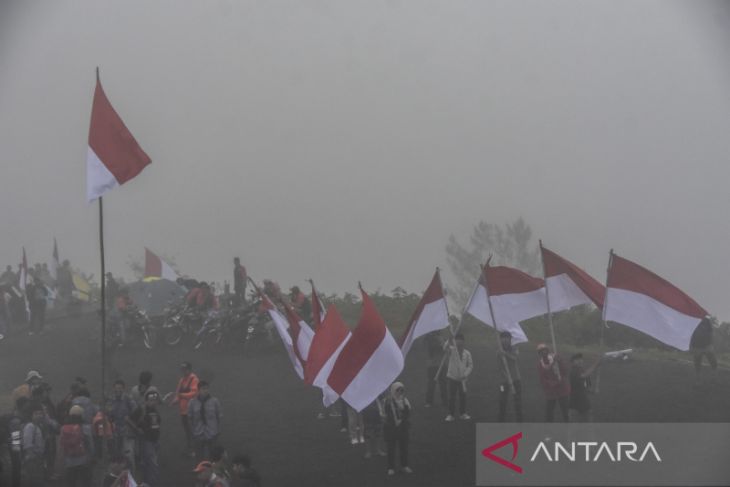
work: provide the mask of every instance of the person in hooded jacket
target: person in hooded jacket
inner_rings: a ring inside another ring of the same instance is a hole
[[[219,400],[210,394],[209,382],[202,380],[198,384],[198,393],[196,397],[191,400],[188,406],[188,419],[189,417],[196,458],[199,460],[210,460],[211,449],[215,446],[218,437],[220,433],[220,423],[222,416],[221,408]]]
[[[385,416],[384,421],[384,436],[386,443],[388,466],[387,474],[390,476],[395,474],[395,464],[396,450],[398,450],[401,468],[404,473],[412,474],[412,470],[408,464],[408,449],[409,443],[410,421],[412,410],[411,404],[405,395],[404,385],[400,382],[394,382],[390,387],[390,395],[385,399],[383,407]]]

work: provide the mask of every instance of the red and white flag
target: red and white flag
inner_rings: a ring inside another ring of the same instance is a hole
[[[440,276],[439,270],[437,269],[430,284],[422,297],[411,318],[408,327],[399,341],[404,358],[416,339],[431,332],[446,328],[449,324],[448,308]]]
[[[338,399],[339,395],[326,382],[340,353],[351,336],[350,331],[334,305],[330,305],[321,324],[318,328],[312,340],[304,370],[304,382],[323,389],[323,404],[328,407]]]
[[[490,266],[488,262],[485,266],[475,289],[465,311],[486,324],[495,328],[499,331],[510,331],[513,343],[521,343],[528,340],[519,322],[547,313],[544,283],[542,279],[533,277],[517,269],[501,266]],[[492,313],[497,323],[495,327],[492,318]],[[491,314],[489,307],[491,301]]]
[[[144,278],[157,278],[169,280],[174,282],[179,277],[176,271],[163,259],[145,247],[145,267]]]
[[[257,291],[262,301],[263,306],[269,314],[281,339],[296,373],[299,377],[303,379],[304,367],[304,363],[297,351],[295,351],[293,339],[289,331],[289,323],[287,319],[275,306],[268,297],[257,288]]]
[[[120,487],[138,487],[138,485],[134,479],[129,471],[125,471],[120,478]]]
[[[100,197],[108,191],[127,182],[139,174],[151,161],[149,157],[141,148],[110,103],[104,92],[97,71],[97,80],[92,107],[87,156],[87,200],[90,202]]]
[[[689,350],[691,336],[702,319],[709,313],[685,293],[669,282],[637,264],[620,257],[611,251],[607,282],[607,291],[603,312],[604,320],[620,323],[638,330],[680,350]]]
[[[606,289],[602,284],[574,264],[542,246],[540,241],[540,247],[544,269],[545,283],[551,312],[566,310],[575,306],[592,303],[602,310]]]
[[[368,295],[361,288],[362,298],[362,313],[358,324],[352,333],[351,339],[347,342],[336,360],[327,382],[330,387],[358,412],[362,410],[376,399],[382,392],[386,390],[402,371],[404,362],[401,351]]]
[[[285,313],[289,326],[288,331],[291,336],[294,352],[301,364],[305,365],[308,358],[310,348],[314,333],[308,324],[298,316],[296,312],[285,302]]]
[[[312,280],[310,280],[311,290],[311,294],[312,314],[314,325],[314,330],[318,331],[321,325],[325,318],[326,309],[317,292],[314,284]]]

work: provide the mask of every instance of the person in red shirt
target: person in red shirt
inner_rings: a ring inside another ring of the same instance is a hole
[[[234,293],[239,304],[245,302],[245,295],[247,283],[247,272],[245,267],[240,263],[240,259],[236,256],[234,259],[234,277],[233,281],[234,285]]]
[[[188,404],[198,393],[198,386],[199,380],[196,374],[192,370],[192,365],[188,362],[183,362],[180,367],[182,375],[178,383],[175,396],[171,404],[173,405],[178,404],[181,421],[186,436],[187,450],[188,454],[192,454],[192,435],[190,423],[188,416]]]
[[[568,415],[570,394],[571,390],[570,386],[568,370],[563,360],[556,354],[551,352],[547,345],[542,343],[537,346],[538,360],[538,369],[540,381],[544,391],[546,399],[545,422],[554,422],[554,412],[556,403],[559,405],[563,421],[568,423],[569,419]]]

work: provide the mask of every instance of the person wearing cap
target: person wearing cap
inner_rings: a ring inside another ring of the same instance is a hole
[[[601,363],[603,356],[599,356],[597,360],[589,367],[585,369],[583,353],[577,353],[571,356],[570,381],[570,398],[569,405],[571,422],[592,422],[592,413],[590,400],[588,394],[592,391],[591,377]]]
[[[30,399],[32,396],[32,391],[41,384],[43,378],[37,370],[31,370],[27,373],[25,382],[13,390],[11,394],[11,401],[14,403],[18,398],[23,397]]]
[[[181,377],[178,382],[175,396],[172,401],[172,405],[178,404],[181,421],[186,439],[187,454],[192,454],[192,432],[188,412],[189,403],[198,393],[198,388],[199,380],[196,374],[192,370],[192,365],[188,362],[184,362],[180,365]]]
[[[513,405],[515,413],[515,422],[522,422],[522,401],[521,378],[519,366],[518,355],[519,351],[512,343],[512,336],[510,332],[506,331],[501,331],[499,337],[501,344],[497,351],[498,366],[502,374],[502,381],[499,387],[500,392],[499,403],[498,422],[504,422],[506,414],[507,403],[512,390],[509,383],[511,378],[513,391]]]
[[[222,416],[221,407],[218,398],[214,397],[210,394],[210,390],[209,383],[201,380],[198,384],[198,395],[189,402],[188,411],[188,417],[190,421],[191,431],[197,459],[209,460],[212,447],[215,446],[217,440],[220,433],[220,423]]]
[[[74,405],[69,410],[66,422],[62,428],[60,438],[61,451],[65,468],[65,474],[66,482],[69,487],[91,487],[92,473],[91,465],[94,453],[94,442],[92,436],[91,425],[85,424],[83,419],[84,409],[79,405]]]
[[[202,487],[229,487],[228,481],[218,476],[214,471],[212,462],[208,461],[201,461],[192,472],[196,474],[196,480],[198,481],[198,485]]]
[[[444,421],[450,422],[455,420],[456,400],[457,394],[459,398],[460,412],[460,419],[467,420],[471,418],[466,409],[466,391],[467,389],[466,382],[473,369],[473,364],[472,357],[469,351],[464,348],[464,337],[461,333],[457,333],[453,338],[448,341],[445,345],[448,355],[448,366],[446,375],[448,384],[449,394],[449,413]]]
[[[145,483],[152,487],[157,486],[159,477],[159,443],[162,419],[157,409],[160,401],[159,391],[153,386],[150,386],[145,393],[144,398],[144,405],[138,408],[132,413],[127,422],[137,434],[140,440],[140,450],[141,466],[143,474],[142,478]]]
[[[400,463],[402,472],[409,474],[413,472],[409,466],[408,455],[410,424],[410,419],[412,411],[411,405],[405,394],[404,385],[400,382],[394,382],[390,387],[388,396],[385,400],[383,406],[385,416],[384,423],[384,436],[386,443],[388,466],[387,474],[391,476],[395,474],[395,463],[396,449],[398,450]]]
[[[540,381],[546,398],[545,415],[545,422],[553,422],[556,403],[559,405],[563,422],[569,422],[569,411],[570,385],[568,371],[563,360],[556,354],[551,352],[546,344],[542,343],[537,346],[538,360],[537,364]]]

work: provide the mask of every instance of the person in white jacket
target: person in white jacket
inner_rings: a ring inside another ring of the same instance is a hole
[[[456,397],[459,396],[460,415],[460,419],[465,420],[471,419],[466,410],[466,397],[467,387],[466,382],[473,369],[473,362],[470,352],[464,348],[464,337],[461,333],[457,333],[454,338],[448,341],[445,345],[448,354],[448,366],[446,375],[448,384],[449,402],[449,413],[445,420],[450,422],[455,420]]]

